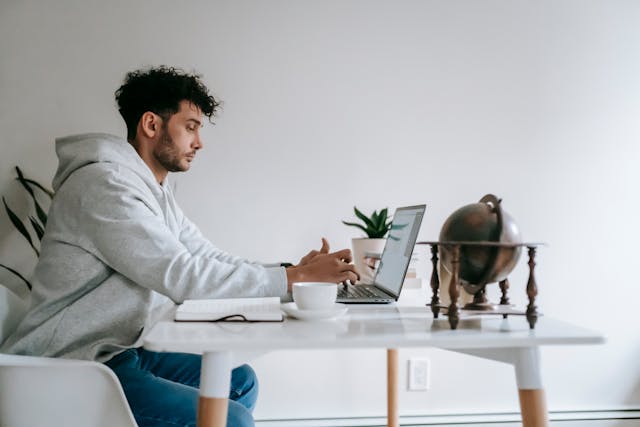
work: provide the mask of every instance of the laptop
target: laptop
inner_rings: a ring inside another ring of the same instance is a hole
[[[388,237],[372,284],[363,284],[355,285],[349,284],[339,285],[337,303],[352,303],[383,304],[397,301],[399,297],[411,258],[425,210],[426,205],[399,207],[395,212]]]

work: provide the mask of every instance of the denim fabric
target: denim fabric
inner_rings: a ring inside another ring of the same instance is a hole
[[[196,417],[199,394],[198,390],[200,378],[201,356],[181,353],[156,353],[139,348],[126,350],[105,363],[118,377],[135,418],[140,427],[171,427],[180,426],[189,427],[196,426]],[[242,365],[232,371],[227,427],[254,427],[252,412],[257,399],[258,389],[257,377],[249,365]]]

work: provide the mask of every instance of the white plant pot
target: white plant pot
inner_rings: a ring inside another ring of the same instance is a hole
[[[356,270],[360,274],[360,279],[358,283],[365,283],[369,284],[373,282],[375,272],[372,268],[368,266],[365,260],[367,254],[376,254],[380,255],[383,252],[386,241],[384,238],[354,238],[352,241],[352,245],[353,259]]]

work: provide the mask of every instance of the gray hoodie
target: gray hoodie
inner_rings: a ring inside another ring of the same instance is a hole
[[[123,350],[137,345],[144,328],[151,326],[153,308],[164,301],[179,303],[186,299],[240,297],[285,296],[287,288],[286,272],[280,267],[268,268],[228,254],[214,247],[184,215],[178,207],[166,179],[161,186],[132,146],[124,139],[105,134],[85,134],[56,139],[59,166],[53,181],[55,196],[51,207],[39,261],[34,272],[31,308],[16,330],[3,345],[2,352],[106,361]]]

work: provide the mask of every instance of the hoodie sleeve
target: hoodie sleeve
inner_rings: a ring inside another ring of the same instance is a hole
[[[81,195],[67,202],[65,208],[70,210],[77,219],[77,232],[72,233],[71,239],[113,269],[137,284],[165,295],[178,304],[186,299],[271,296],[281,296],[286,294],[286,274],[283,268],[266,268],[223,253],[212,245],[202,243],[204,236],[194,244],[193,231],[189,226],[185,232],[192,233],[186,244],[168,226],[157,199],[143,182],[125,173],[101,170],[91,179],[82,179],[82,174],[77,174],[76,179],[66,185],[70,194]],[[71,186],[85,186],[83,191],[74,190]]]

